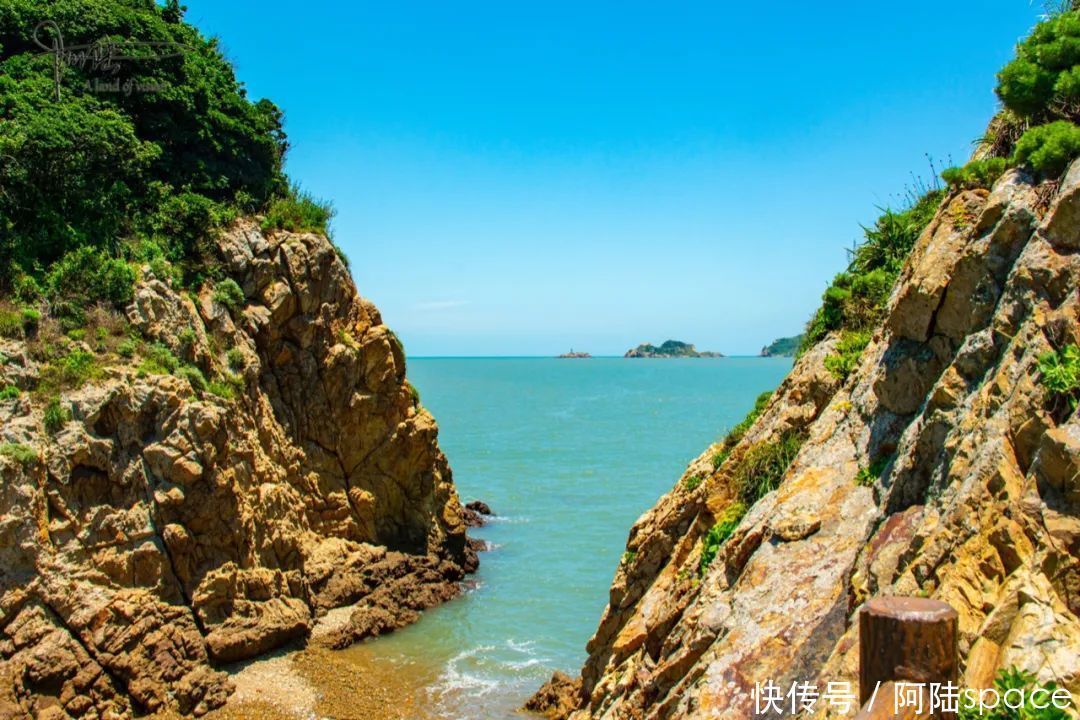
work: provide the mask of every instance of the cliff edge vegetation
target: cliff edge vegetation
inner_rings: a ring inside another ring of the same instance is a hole
[[[183,21],[183,7],[144,0],[5,0],[0,3],[0,717],[119,718],[161,711],[201,715],[224,703],[233,687],[222,667],[298,639],[338,647],[413,622],[422,610],[457,595],[463,575],[477,567],[448,465],[437,443],[437,426],[406,379],[405,350],[371,303],[358,295],[344,260],[325,234],[333,210],[290,185],[281,168],[287,144],[280,111],[269,101],[251,102],[216,44]],[[105,49],[134,55],[112,64]],[[133,92],[109,92],[118,82]]]
[[[959,612],[962,685],[978,688],[1055,684],[1080,693],[1080,314],[1080,132],[1075,124],[1080,97],[1080,13],[1071,9],[1041,22],[997,78],[1002,107],[968,164],[944,172],[946,186],[913,195],[906,207],[885,211],[828,289],[809,325],[793,370],[774,393],[763,396],[746,420],[693,461],[669,493],[635,523],[580,678],[556,677],[529,703],[531,708],[559,718],[751,718],[755,712],[751,694],[757,683],[825,683],[858,680],[858,611],[867,599],[885,594],[943,599]],[[1066,717],[1065,711],[1024,708],[994,717]],[[818,702],[801,716],[839,717],[837,707]]]

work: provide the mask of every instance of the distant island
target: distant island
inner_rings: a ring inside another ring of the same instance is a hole
[[[673,340],[668,340],[658,347],[647,343],[639,346],[625,353],[624,358],[722,358],[724,354],[713,352],[697,352],[695,345]]]
[[[576,352],[572,349],[567,353],[556,356],[561,359],[587,359],[592,357],[590,353],[584,352]]]
[[[760,357],[794,357],[803,340],[803,334],[792,337],[779,338],[761,350]]]

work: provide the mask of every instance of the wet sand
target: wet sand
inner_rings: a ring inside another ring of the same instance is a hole
[[[237,689],[225,706],[204,716],[208,720],[321,720],[325,718],[336,720],[436,720],[417,699],[421,694],[408,676],[398,668],[379,663],[364,663],[361,655],[315,647],[280,651],[227,669]],[[180,720],[177,716],[155,715],[154,720]]]

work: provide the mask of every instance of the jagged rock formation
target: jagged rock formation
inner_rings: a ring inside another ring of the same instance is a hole
[[[180,294],[149,274],[138,286],[127,319],[147,338],[168,345],[210,376],[228,364],[243,366],[236,398],[223,400],[174,375],[141,373],[131,362],[107,366],[103,377],[62,396],[74,419],[51,438],[28,397],[0,403],[0,441],[32,447],[38,456],[23,464],[0,455],[0,718],[118,718],[161,709],[199,715],[224,703],[231,685],[217,667],[306,636],[326,610],[355,604],[351,619],[329,635],[336,646],[410,622],[423,609],[456,595],[463,573],[476,569],[449,467],[437,444],[437,427],[406,381],[403,349],[371,303],[361,299],[330,242],[316,234],[262,233],[254,223],[241,222],[220,239],[225,273],[239,284],[247,299],[233,314],[207,291],[196,297]],[[24,343],[4,340],[0,348],[7,361],[0,372],[29,392],[43,369]]]
[[[618,569],[600,626],[590,643],[580,691],[563,680],[546,687],[542,705],[556,718],[751,718],[751,690],[759,682],[858,680],[857,610],[868,597],[889,594],[930,596],[950,602],[959,612],[964,683],[987,688],[997,669],[1014,665],[1080,692],[1080,417],[1039,383],[1038,355],[1080,341],[1080,161],[1060,183],[1035,184],[1019,171],[1009,171],[991,190],[952,191],[918,241],[891,296],[886,317],[851,376],[842,382],[824,366],[838,339],[830,336],[802,356],[753,426],[725,458],[713,446],[692,463],[681,481],[634,525],[627,544],[629,560]],[[738,498],[734,468],[756,447],[792,435],[806,438],[778,487],[751,507],[698,580],[705,534]],[[561,691],[575,710],[570,714],[549,696]]]

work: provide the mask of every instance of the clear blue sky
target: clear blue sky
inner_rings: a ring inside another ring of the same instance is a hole
[[[752,354],[774,337],[798,333],[865,222],[911,183],[911,172],[930,177],[925,155],[962,161],[995,110],[994,75],[1042,12],[1042,4],[1019,0],[872,2],[490,2],[362,2],[259,0],[187,0],[190,21],[220,40],[254,98],[269,97],[284,109],[292,148],[287,169],[308,189],[337,205],[336,238],[350,256],[360,292],[377,303],[412,355],[545,355],[575,349],[615,355],[640,342],[676,338],[730,354]]]

